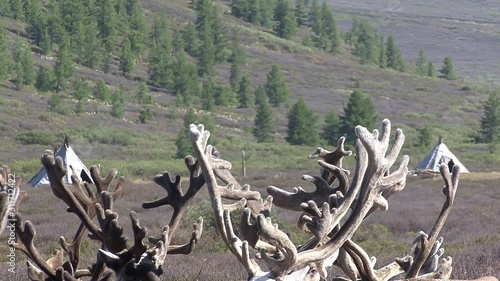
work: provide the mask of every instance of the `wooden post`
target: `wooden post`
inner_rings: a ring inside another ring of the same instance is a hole
[[[246,164],[245,160],[246,162],[245,152],[246,151],[242,150],[242,174],[245,179],[246,175]]]

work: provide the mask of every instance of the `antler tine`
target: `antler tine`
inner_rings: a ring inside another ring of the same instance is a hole
[[[127,239],[123,235],[123,227],[120,226],[118,222],[118,214],[112,211],[113,200],[111,194],[105,191],[101,194],[103,205],[97,203],[95,207],[98,221],[100,226],[101,226],[100,237],[98,237],[92,233],[91,238],[96,239],[102,242],[106,249],[113,253],[118,253],[128,248],[126,244]]]
[[[364,128],[360,126],[356,126],[356,133],[359,139],[356,144],[357,158],[356,170],[353,181],[342,204],[337,210],[337,214],[334,218],[333,224],[338,224],[354,200],[355,194],[360,193],[352,213],[340,230],[324,245],[315,249],[300,252],[296,263],[304,264],[310,262],[316,262],[334,254],[343,245],[347,239],[350,239],[361,223],[366,215],[372,207],[377,204],[382,206],[387,205],[385,200],[380,194],[390,185],[387,181],[383,186],[379,183],[384,179],[397,180],[390,174],[386,175],[390,168],[389,166],[399,151],[404,141],[404,136],[401,130],[397,131],[396,138],[394,143],[388,156],[384,156],[388,148],[390,129],[390,121],[386,119],[383,123],[383,128],[381,141],[378,140],[378,130],[371,134]],[[406,176],[408,158],[404,156],[400,168],[396,173],[401,176]]]
[[[442,192],[445,194],[446,198],[441,211],[428,237],[424,234],[421,235],[421,249],[414,261],[407,272],[406,278],[415,278],[424,264],[432,250],[442,228],[451,210],[454,200],[459,181],[460,170],[459,166],[455,165],[451,175],[446,164],[442,164],[440,167],[440,172],[445,182],[445,186]]]
[[[224,209],[216,178],[214,172],[214,168],[225,169],[230,169],[232,165],[228,162],[220,159],[213,158],[212,147],[206,145],[211,132],[205,130],[203,125],[198,126],[191,124],[189,132],[189,138],[192,144],[208,188],[210,198],[216,224],[222,239],[232,253],[236,256],[238,260],[245,268],[249,276],[255,276],[260,270],[259,266],[249,257],[248,244],[246,241],[242,242],[234,233],[232,229],[232,224],[230,218],[229,211]]]
[[[93,165],[90,169],[90,174],[93,180],[96,187],[98,193],[105,192],[103,191],[108,191],[112,193],[116,192],[116,196],[113,197],[120,197],[122,193],[122,188],[121,190],[122,185],[117,185],[115,188],[114,192],[111,192],[110,189],[111,184],[116,177],[118,173],[117,169],[113,168],[108,174],[107,176],[103,178],[100,174],[100,166],[98,165]]]
[[[54,280],[59,280],[56,277],[56,273],[55,269],[51,268],[43,258],[37,250],[33,243],[36,236],[36,231],[33,225],[30,221],[25,221],[24,224],[21,215],[18,213],[15,214],[15,219],[17,222],[15,225],[15,231],[18,239],[16,243],[12,244],[13,247],[25,253],[29,259],[33,261],[40,270]],[[34,274],[35,276],[40,274]]]
[[[55,196],[64,201],[70,209],[73,212],[78,216],[87,229],[92,232],[93,235],[100,238],[100,229],[92,221],[92,219],[82,205],[82,203],[87,206],[92,204],[84,194],[79,182],[74,182],[73,187],[74,185],[73,191],[79,190],[82,192],[73,193],[63,182],[63,178],[66,174],[66,170],[63,165],[63,161],[61,157],[54,158],[51,152],[45,152],[41,159],[44,167],[45,167],[50,183],[51,188]]]
[[[180,254],[187,255],[191,253],[194,249],[196,245],[199,241],[201,237],[203,229],[203,218],[199,217],[196,223],[193,224],[193,230],[190,241],[187,243],[183,245],[168,245],[168,249],[167,253],[170,254]]]

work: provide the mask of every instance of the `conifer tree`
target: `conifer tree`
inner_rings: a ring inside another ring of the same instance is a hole
[[[50,41],[59,45],[64,44],[64,39],[68,36],[62,22],[62,18],[59,6],[55,0],[52,0],[47,3],[46,9],[47,7],[47,30],[50,35]]]
[[[120,58],[120,63],[119,68],[122,73],[123,76],[128,76],[132,70],[133,69],[134,61],[133,55],[131,51],[131,43],[127,35],[125,37],[122,43],[122,48]]]
[[[145,82],[141,82],[137,88],[136,90],[136,94],[137,102],[140,104],[151,104],[152,102],[152,97],[148,90],[147,86]]]
[[[310,26],[312,26],[313,30],[316,34],[320,34],[322,29],[322,27],[321,29],[322,24],[317,22],[321,22],[321,9],[318,0],[312,0],[310,10],[309,8],[308,21]]]
[[[212,77],[208,77],[204,82],[202,86],[201,99],[202,105],[204,110],[208,111],[212,111],[215,105],[215,87],[214,82]]]
[[[254,122],[253,133],[258,142],[274,142],[274,136],[276,132],[276,128],[274,116],[271,108],[268,102],[268,100],[262,88],[261,89],[262,95],[258,104],[257,110]]]
[[[234,0],[232,1],[231,2],[231,14],[238,18],[240,18],[246,20],[248,19],[248,15],[250,10],[250,1],[246,0]]]
[[[297,26],[303,26],[307,25],[308,19],[307,11],[304,2],[304,0],[296,0],[295,3],[295,7],[294,11],[297,24]]]
[[[448,80],[455,80],[456,78],[456,76],[453,68],[453,64],[451,58],[452,57],[447,57],[443,60],[443,64],[442,68],[438,71],[441,73],[440,78],[444,78]]]
[[[81,101],[88,98],[90,90],[89,85],[87,80],[83,79],[79,79],[75,82],[74,86],[73,93],[72,92],[73,97],[79,101]]]
[[[124,114],[123,103],[124,105],[124,99],[123,94],[124,88],[123,90],[122,85],[120,85],[115,91],[111,99],[112,108],[111,115],[116,118],[122,118]]]
[[[191,106],[187,111],[183,119],[183,128],[179,132],[175,141],[176,147],[177,148],[176,155],[176,159],[182,159],[189,155],[193,155],[192,146],[189,141],[188,136],[185,131],[189,128],[190,124],[197,124],[198,118],[193,108]]]
[[[428,68],[428,67],[425,56],[423,50],[420,50],[418,54],[418,57],[415,64],[415,71],[417,75],[422,76],[427,76]]]
[[[33,55],[30,48],[19,41],[17,41],[15,47],[14,54],[13,54],[15,66],[14,71],[15,69],[15,76],[14,80],[18,90],[22,89],[25,86],[30,85],[34,83],[36,78],[36,74],[34,66]]]
[[[237,29],[233,30],[233,38],[231,46],[231,54],[229,58],[229,62],[231,62],[230,75],[229,81],[232,88],[234,92],[237,92],[241,78],[240,67],[245,63],[246,57],[245,52],[242,50]]]
[[[308,108],[302,96],[291,108],[288,114],[288,129],[287,134],[286,141],[292,144],[299,145],[314,145],[318,143],[319,136],[318,135],[318,117],[312,110]]]
[[[215,62],[225,62],[227,59],[227,38],[225,29],[222,23],[222,18],[221,20],[220,12],[217,5],[212,5],[210,22],[212,35],[213,39],[214,50]]]
[[[340,119],[338,115],[335,111],[332,110],[326,115],[323,127],[322,128],[321,137],[327,141],[329,145],[335,146],[337,141],[340,137],[339,130],[340,132]]]
[[[353,28],[352,32],[354,40],[354,53],[360,60],[360,64],[366,64],[373,63],[378,64],[379,54],[379,37],[375,28],[369,24],[366,20],[361,20],[353,24]],[[386,59],[389,60],[389,58]]]
[[[345,135],[348,141],[354,141],[356,137],[354,130],[352,130],[355,126],[360,125],[365,127],[369,129],[374,129],[377,116],[375,112],[374,106],[370,98],[364,95],[359,89],[355,89],[350,96],[347,106],[344,109],[344,114],[341,118],[340,134]]]
[[[153,23],[151,32],[149,37],[152,44],[157,44],[157,45],[161,43],[165,40],[169,42],[171,41],[170,38],[170,32],[168,26],[168,20],[165,14],[161,13],[160,15],[156,15],[153,20]],[[186,42],[188,42],[187,39]]]
[[[325,50],[329,51],[330,53],[337,54],[339,51],[341,43],[341,35],[331,9],[324,1],[321,8],[322,35],[327,42]]]
[[[432,129],[428,126],[424,126],[416,128],[417,134],[417,146],[423,149],[427,149],[431,144],[431,139],[433,135],[432,133]]]
[[[111,96],[108,87],[105,83],[104,81],[100,80],[96,83],[93,94],[95,98],[102,102],[109,102],[111,98]]]
[[[181,50],[176,53],[176,58],[173,64],[173,90],[175,94],[180,105],[189,105],[192,103],[193,97],[197,95],[197,80],[198,80],[196,67],[187,61],[186,55],[184,51]]]
[[[70,51],[70,47],[69,38],[66,37],[63,41],[63,44],[59,48],[56,59],[56,63],[54,69],[55,84],[55,88],[56,92],[66,88],[67,80],[73,75],[74,71],[74,65],[71,56]]]
[[[116,43],[118,20],[113,0],[101,0],[96,3],[98,7],[97,10],[97,26],[99,31],[99,35],[102,41],[105,48],[109,51],[113,51]]]
[[[146,109],[142,109],[139,114],[139,120],[142,124],[146,124],[149,121],[153,120],[153,115],[150,109],[148,108],[144,108]]]
[[[234,95],[232,90],[227,87],[221,85],[217,85],[215,91],[215,105],[220,106],[226,107],[233,103],[234,98],[233,97]]]
[[[44,65],[42,65],[39,69],[36,77],[35,86],[38,91],[42,92],[46,92],[53,91],[54,89],[54,80],[53,71],[48,67]]]
[[[9,76],[11,72],[12,64],[8,51],[7,43],[6,39],[5,30],[1,24],[0,27],[0,82],[6,80]]]
[[[12,15],[15,20],[19,20],[23,19],[23,11],[24,13],[23,4],[23,0],[10,0],[11,5],[10,6],[10,10]]]
[[[239,85],[238,96],[238,102],[239,100],[238,107],[241,108],[250,108],[254,101],[253,100],[250,80],[245,76],[243,76],[240,81]]]
[[[395,38],[392,33],[388,38],[387,41],[386,45],[387,67],[398,71],[403,72],[405,68],[403,60],[399,49],[396,44],[395,39]]]
[[[273,19],[275,6],[275,1],[273,0],[261,0],[260,5],[260,25],[266,28],[271,28],[273,23]]]
[[[155,19],[153,30],[151,37],[152,41],[152,48],[150,49],[148,71],[149,79],[149,83],[158,87],[167,88],[170,86],[172,78],[172,61],[171,54],[172,50],[171,37],[167,27],[167,23],[165,17],[160,17]]]
[[[255,105],[258,107],[263,100],[265,99],[267,103],[269,103],[268,98],[265,91],[264,87],[263,87],[260,85],[259,85],[254,92],[255,101]]]
[[[435,71],[435,69],[432,62],[430,60],[427,65],[427,77],[434,78],[436,76]]]
[[[200,53],[198,61],[198,73],[200,77],[207,75],[211,76],[215,74],[215,62],[216,58],[215,47],[213,41],[212,31],[210,22],[204,23],[199,32],[200,32],[199,36],[201,40],[201,44],[204,48],[200,48]]]
[[[129,17],[129,25],[128,36],[130,40],[131,50],[135,57],[140,57],[144,53],[146,40],[145,38],[146,30],[146,25],[144,16],[144,12],[138,0],[128,1],[126,7],[127,13]]]
[[[483,105],[484,113],[481,119],[481,127],[479,132],[481,137],[480,136],[480,140],[485,143],[491,143],[499,141],[500,131],[500,99],[496,93],[491,93],[488,98]]]
[[[277,4],[274,10],[274,19],[276,22],[275,31],[278,36],[282,38],[288,39],[292,37],[296,32],[297,28],[297,24],[296,22],[294,13],[292,8],[291,8],[288,0],[277,0]]]
[[[288,100],[289,93],[285,78],[283,76],[280,69],[278,65],[273,65],[271,71],[268,73],[265,87],[266,93],[269,99],[270,104],[274,107],[278,107],[283,104],[285,104]]]
[[[384,37],[382,34],[380,38],[380,42],[381,40],[380,46],[380,50],[378,62],[379,68],[380,68],[384,69],[386,67],[387,63],[387,56],[385,48]]]
[[[24,7],[26,16],[26,20],[27,24],[26,31],[30,40],[36,45],[39,46],[44,54],[48,53],[51,49],[51,40],[48,31],[47,18],[47,14],[42,8],[41,1],[37,0],[26,0]]]
[[[260,25],[262,19],[261,18],[261,6],[262,0],[249,0],[248,14],[246,20],[251,23]]]
[[[195,25],[191,22],[189,22],[186,27],[183,34],[183,38],[185,43],[185,47],[184,49],[189,55],[194,56],[198,53],[200,44],[198,36]]]

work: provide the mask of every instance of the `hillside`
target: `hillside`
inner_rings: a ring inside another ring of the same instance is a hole
[[[334,55],[300,44],[303,30],[291,40],[277,38],[269,30],[250,24],[225,13],[221,15],[229,38],[233,28],[238,28],[243,48],[248,58],[241,72],[250,78],[253,87],[265,84],[266,74],[273,64],[280,65],[291,93],[289,105],[301,97],[322,117],[332,109],[341,115],[356,81],[360,84],[361,90],[371,97],[380,119],[390,118],[394,125],[403,128],[407,136],[406,150],[412,159],[409,166],[415,165],[426,151],[415,147],[417,128],[430,126],[436,142],[439,134],[445,136],[447,144],[471,170],[491,169],[500,159],[487,153],[488,146],[472,143],[482,115],[482,105],[493,85],[477,80],[475,75],[467,76],[475,66],[462,63],[460,54],[430,47],[424,48],[439,69],[438,57],[457,54],[457,66],[463,79],[451,81],[418,77],[413,72],[410,61],[415,50],[408,38],[399,35],[389,22],[383,32],[395,32],[409,69],[403,73],[375,66],[359,64],[347,45],[342,45],[340,54]],[[142,107],[133,101],[134,92],[139,84],[137,80],[147,79],[147,64],[136,62],[133,77],[127,79],[119,74],[116,60],[111,72],[106,74],[78,65],[70,83],[74,83],[77,78],[86,78],[93,85],[99,80],[104,80],[113,90],[121,84],[125,86],[127,99],[124,118],[120,119],[110,116],[110,105],[91,99],[85,105],[85,113],[61,115],[48,110],[49,94],[38,92],[32,85],[18,92],[12,82],[5,82],[0,90],[2,105],[1,117],[3,137],[2,162],[10,165],[23,176],[28,177],[39,168],[38,155],[52,144],[57,144],[62,134],[70,135],[75,150],[86,162],[119,167],[126,176],[147,177],[165,169],[182,170],[182,160],[174,160],[175,148],[173,141],[181,128],[181,121],[185,108],[175,106],[175,97],[169,89],[150,87],[154,103],[149,107],[155,118],[145,125],[137,121]],[[266,168],[291,169],[311,167],[309,163],[303,164],[303,158],[312,147],[290,146],[284,142],[287,128],[287,108],[273,108],[277,121],[277,145],[273,150],[282,155],[291,151],[298,154],[288,167],[281,167],[275,157],[267,152],[269,145],[255,144],[250,133],[256,108],[217,108],[210,113],[216,126],[219,145],[228,147],[231,159],[238,159],[241,148],[249,151],[250,158],[248,164],[257,171]],[[156,13],[165,13],[169,15],[173,31],[196,19],[195,13],[182,1],[151,1],[142,1],[146,18],[151,19]],[[341,1],[334,8],[338,13],[341,29],[346,32],[350,14],[359,12],[376,18],[383,14],[383,10],[370,7],[351,6]],[[12,46],[18,34],[25,35],[25,23],[2,17],[1,22],[7,29],[7,34]],[[217,64],[217,82],[228,85],[230,63]],[[39,132],[44,139],[24,145],[18,137],[31,131]],[[392,20],[403,19],[410,22],[420,11],[414,13],[390,12]],[[49,56],[34,54],[37,65],[52,65],[55,61]],[[77,102],[67,90],[64,105],[72,112]],[[415,29],[412,33],[424,40],[435,36]],[[220,1],[221,10],[228,10],[227,1]],[[494,67],[481,64],[488,72],[494,74]],[[490,46],[491,38],[483,37],[485,46]],[[478,58],[487,53],[476,52]],[[484,42],[478,37],[477,44]],[[405,1],[402,5],[411,5]]]

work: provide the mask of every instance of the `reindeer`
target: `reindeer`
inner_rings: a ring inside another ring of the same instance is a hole
[[[133,245],[129,245],[117,220],[118,214],[112,210],[114,202],[120,198],[124,190],[124,177],[116,179],[117,171],[113,170],[104,178],[100,176],[99,165],[90,169],[95,186],[81,182],[74,176],[72,185],[64,184],[62,179],[66,173],[61,158],[55,158],[50,151],[43,154],[41,161],[47,171],[53,194],[64,201],[81,222],[72,242],[67,242],[63,236],[60,240],[61,249],[51,260],[45,261],[34,246],[36,231],[29,221],[16,225],[17,242],[14,246],[29,256],[28,271],[30,280],[81,280],[85,277],[95,280],[158,280],[163,273],[167,254],[190,254],[202,236],[203,217],[195,223],[190,241],[183,245],[170,244],[188,203],[203,186],[207,187],[217,230],[226,246],[246,271],[248,280],[256,281],[271,280],[327,280],[329,267],[338,266],[346,276],[334,276],[331,280],[383,281],[398,277],[402,280],[450,280],[452,268],[452,257],[443,258],[443,238],[438,236],[453,205],[459,181],[459,166],[454,166],[451,172],[445,164],[440,168],[444,183],[445,203],[430,233],[420,232],[413,242],[410,254],[382,267],[376,267],[376,260],[351,239],[363,221],[369,216],[380,210],[385,211],[388,207],[388,199],[405,188],[409,157],[403,155],[396,169],[391,169],[396,162],[405,138],[401,130],[397,129],[394,140],[390,146],[391,123],[384,119],[380,136],[378,129],[371,133],[361,126],[356,126],[356,167],[351,180],[348,171],[342,168],[342,159],[353,153],[344,149],[344,138],[340,139],[334,152],[322,150],[318,153],[321,176],[304,175],[301,179],[312,184],[317,188],[310,193],[299,187],[290,192],[274,186],[268,186],[266,199],[247,185],[241,185],[231,173],[231,163],[222,159],[219,151],[208,143],[210,133],[201,125],[191,125],[188,133],[196,158],[189,156],[184,160],[189,173],[189,186],[185,194],[182,189],[180,175],[172,179],[168,171],[156,176],[154,181],[168,192],[164,198],[142,204],[143,208],[154,208],[165,205],[171,205],[174,211],[169,221],[161,231],[158,238],[150,237],[146,244],[147,230],[140,225],[138,214],[130,212],[134,237]],[[296,246],[289,237],[273,223],[269,215],[273,204],[281,208],[300,212],[297,227],[312,236],[305,244]],[[86,269],[79,268],[80,244],[87,230],[91,238],[101,243],[96,262]],[[231,213],[242,209],[239,236],[234,232]],[[484,277],[480,281],[499,281],[493,277]],[[64,262],[63,251],[68,254],[69,260]],[[23,218],[17,212],[16,219],[21,223]]]

